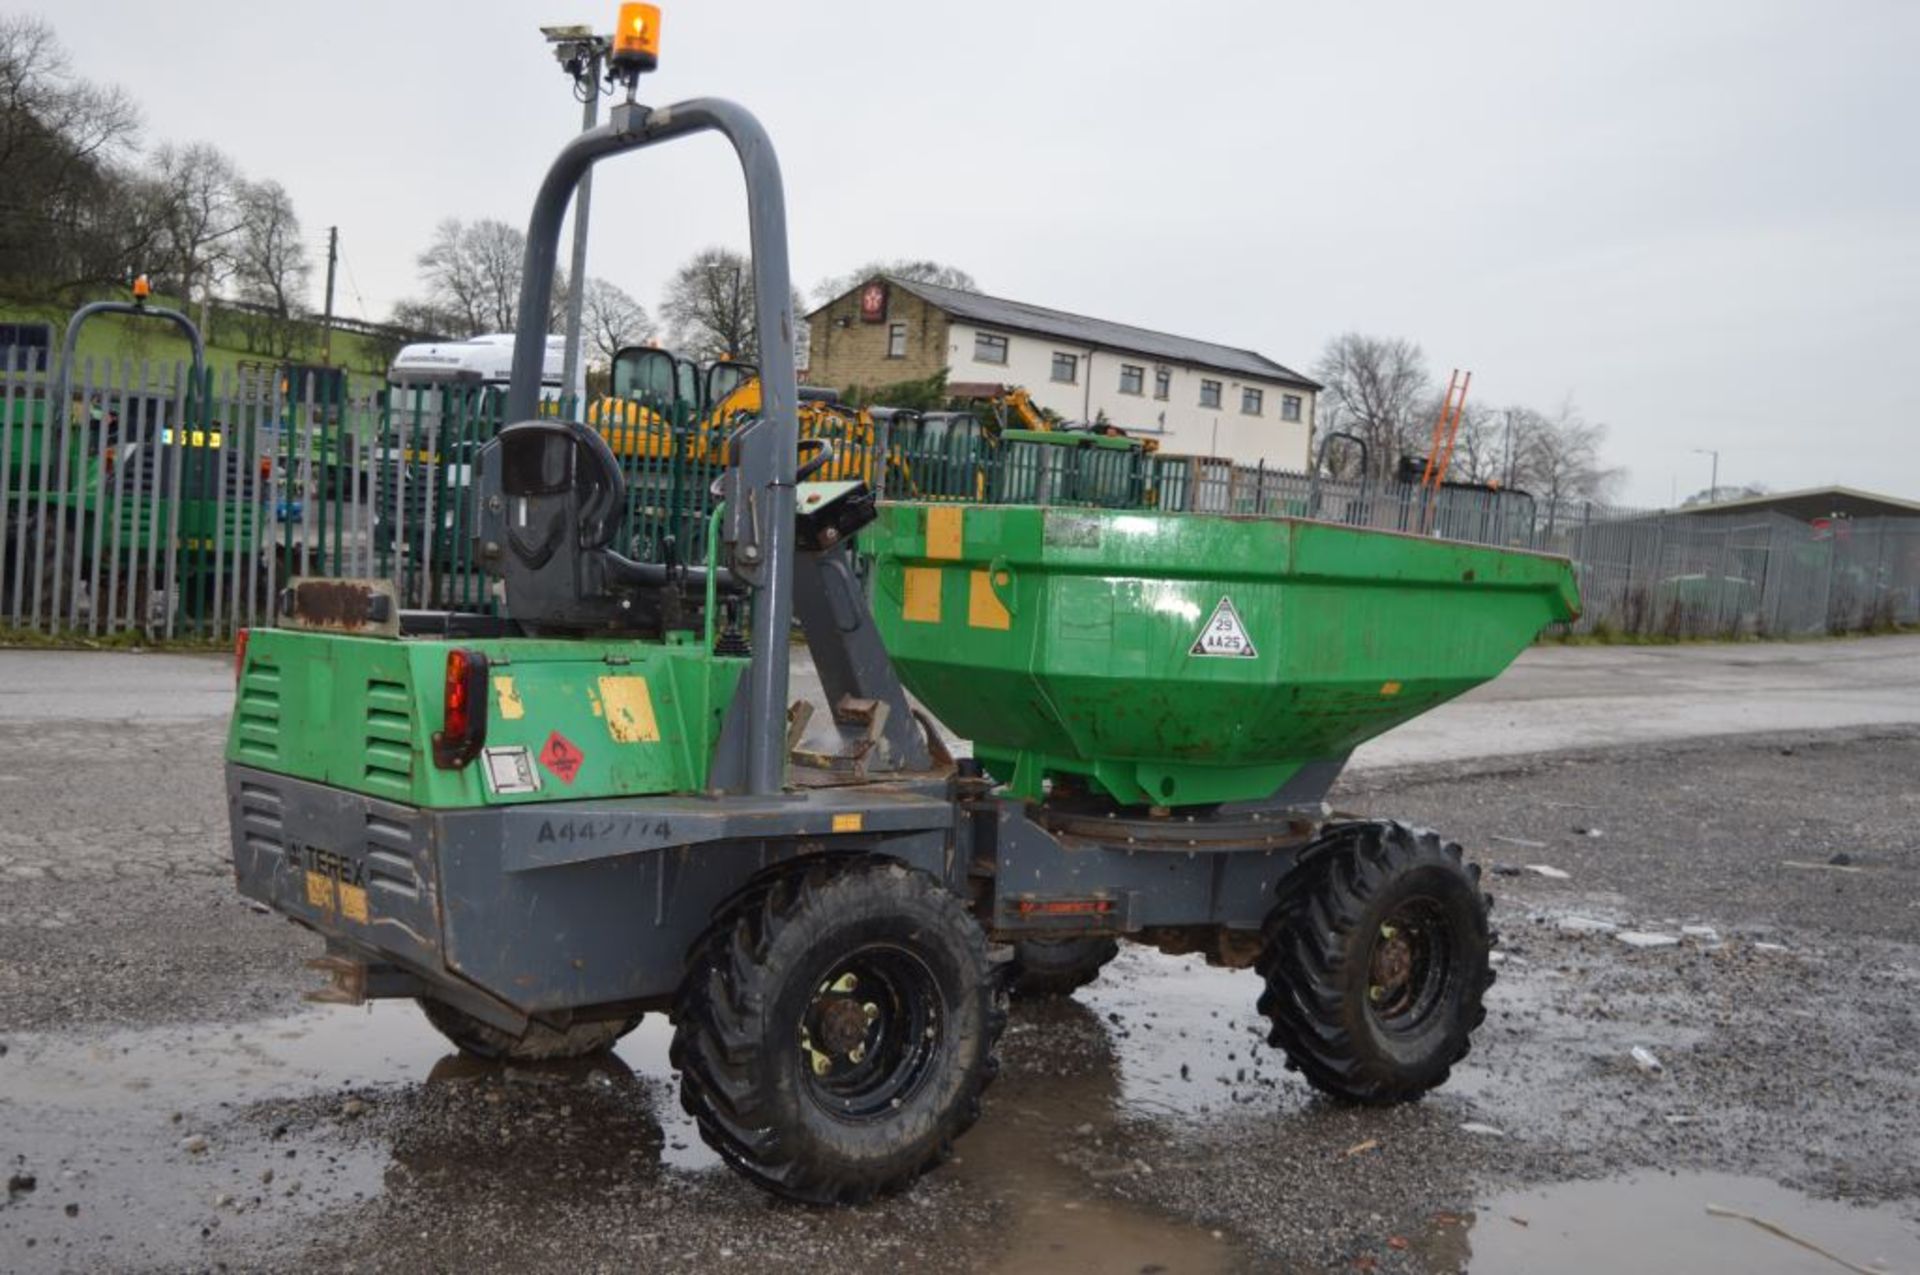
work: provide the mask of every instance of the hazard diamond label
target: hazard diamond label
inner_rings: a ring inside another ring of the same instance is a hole
[[[556,730],[550,734],[537,760],[565,784],[572,785],[584,758],[582,752],[569,740]]]
[[[1190,647],[1189,655],[1195,657],[1225,657],[1256,658],[1257,651],[1229,597],[1223,596],[1204,627]]]

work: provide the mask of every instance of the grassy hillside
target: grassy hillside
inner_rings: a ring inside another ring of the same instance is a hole
[[[173,324],[157,320],[107,314],[90,320],[80,333],[76,376],[82,375],[86,358],[95,359],[96,376],[104,375],[103,361],[129,361],[136,365],[144,361],[165,366],[191,358],[190,344]],[[206,357],[218,384],[242,361],[278,361],[267,351],[249,352],[237,316],[214,307],[210,332],[203,333],[207,340]],[[387,362],[386,352],[359,335],[335,331],[332,343],[332,365],[347,367],[354,391],[370,390],[381,384]],[[46,322],[53,327],[53,341],[57,350],[72,310],[66,307],[23,302],[0,297],[0,322]],[[295,352],[294,361],[319,363],[318,342]],[[156,297],[153,303],[178,308],[175,300]],[[189,315],[198,320],[197,309]]]

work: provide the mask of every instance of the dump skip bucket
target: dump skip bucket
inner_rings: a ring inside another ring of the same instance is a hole
[[[1546,625],[1577,617],[1577,590],[1569,562],[1558,557],[1301,520],[1015,506],[962,506],[887,504],[860,542],[874,562],[874,609],[885,644],[906,686],[950,728],[973,741],[976,757],[1017,795],[1035,799],[1063,784],[1129,806],[1182,806],[1319,796],[1354,746],[1499,674]]]

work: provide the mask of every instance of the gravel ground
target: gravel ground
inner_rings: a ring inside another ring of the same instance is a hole
[[[1409,1269],[1538,1269],[1498,1258],[1505,1192],[1658,1169],[1650,1189],[1673,1194],[1715,1173],[1781,1181],[1812,1197],[1809,1216],[1898,1270],[1920,1270],[1920,1083],[1911,1062],[1920,1043],[1920,731],[1885,727],[1361,773],[1337,794],[1341,808],[1443,828],[1486,868],[1504,944],[1489,1023],[1449,1085],[1414,1106],[1361,1112],[1318,1100],[1262,1041],[1254,977],[1132,948],[1078,999],[1017,1009],[985,1121],[961,1143],[958,1161],[901,1198],[859,1211],[822,1212],[770,1203],[715,1163],[679,1111],[664,1060],[664,1025],[650,1020],[613,1061],[515,1073],[454,1059],[411,1007],[300,1009],[314,939],[235,900],[224,864],[217,723],[0,725],[7,772],[0,780],[0,1153],[15,1184],[0,1207],[0,1269],[272,1269],[763,1270],[770,1265],[1011,1272]],[[1801,1251],[1761,1235],[1765,1257],[1741,1268],[1793,1270]],[[1556,1253],[1558,1269],[1610,1269],[1605,1245]],[[1631,948],[1620,932],[1661,933],[1671,945]],[[1619,1226],[1640,1222],[1629,1190]]]
[[[204,720],[126,725],[82,722],[0,723],[0,809],[0,1023],[10,1030],[142,1025],[278,1012],[306,985],[299,963],[311,953],[286,922],[256,914],[235,892],[226,855],[225,802],[220,756],[225,723]]]
[[[1343,809],[1446,829],[1487,870],[1503,946],[1489,1022],[1451,1084],[1418,1105],[1387,1112],[1339,1110],[1288,1086],[1224,1119],[1178,1128],[1172,1149],[1159,1122],[1126,1122],[1137,1146],[1187,1160],[1181,1173],[1127,1182],[1125,1193],[1242,1236],[1262,1258],[1420,1268],[1421,1253],[1384,1246],[1383,1240],[1432,1231],[1434,1215],[1463,1209],[1491,1186],[1605,1177],[1643,1168],[1769,1177],[1830,1199],[1891,1202],[1902,1219],[1920,1218],[1920,1081],[1913,1069],[1920,1025],[1920,732],[1893,729],[1814,736],[1769,736],[1367,774],[1335,794]],[[1652,932],[1681,941],[1644,950],[1621,942],[1620,933]],[[1911,1246],[1893,1269],[1920,1269],[1920,1232],[1906,1233]],[[1632,1059],[1635,1046],[1651,1051],[1661,1070],[1651,1073]],[[1531,864],[1566,872],[1562,880],[1528,870]]]

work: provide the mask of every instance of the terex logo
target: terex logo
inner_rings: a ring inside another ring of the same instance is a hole
[[[370,905],[365,883],[365,866],[358,861],[317,847],[293,844],[289,861],[300,871],[300,890],[308,906],[334,919],[365,924],[370,922]]]
[[[363,863],[336,853],[311,846],[299,846],[299,856],[306,870],[332,879],[343,884],[365,887],[365,867]]]

